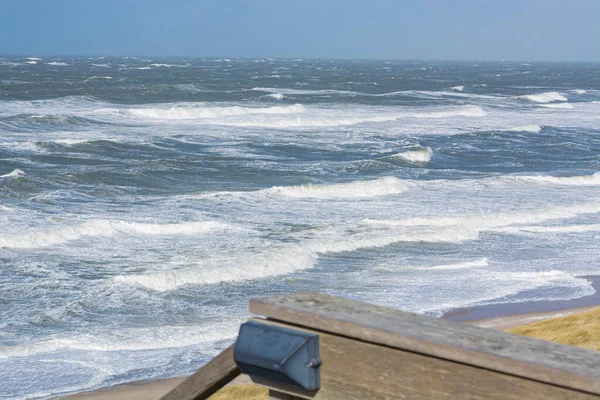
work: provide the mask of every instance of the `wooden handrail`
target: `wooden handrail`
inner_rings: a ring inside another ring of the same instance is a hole
[[[276,321],[319,331],[434,357],[563,387],[600,395],[600,353],[564,345],[529,338],[502,332],[401,311],[317,293],[299,293],[253,299],[249,303],[250,311]]]
[[[208,398],[228,383],[238,376],[241,372],[237,366],[233,358],[233,345],[232,345],[180,384],[160,399],[163,400],[203,400]]]

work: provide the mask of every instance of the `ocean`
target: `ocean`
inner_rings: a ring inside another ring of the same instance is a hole
[[[317,291],[438,317],[456,307],[542,300],[574,299],[595,293],[591,283],[581,276],[600,274],[600,64],[570,63],[395,61],[390,60],[218,59],[6,56],[0,60],[0,399],[35,399],[136,380],[178,376],[192,372],[231,343],[247,313],[248,298],[303,291]]]

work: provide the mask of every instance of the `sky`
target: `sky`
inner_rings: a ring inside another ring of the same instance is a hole
[[[600,0],[0,0],[0,54],[39,55],[170,56],[195,57],[356,58],[457,60],[600,61]]]

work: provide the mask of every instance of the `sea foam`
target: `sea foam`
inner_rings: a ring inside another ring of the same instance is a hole
[[[25,175],[25,172],[19,169],[16,169],[11,172],[3,175],[0,175],[0,178],[18,178]]]
[[[531,132],[536,133],[541,131],[542,129],[539,125],[535,125],[531,124],[533,125],[527,125],[519,126],[508,129],[509,131],[522,132]]]
[[[461,116],[474,117],[481,117],[489,115],[485,110],[478,106],[469,106],[467,107],[458,107],[452,110],[431,112],[419,113],[406,114],[406,116],[417,118],[444,118]]]
[[[53,246],[81,239],[85,237],[109,237],[117,234],[136,235],[192,235],[225,230],[230,228],[228,224],[212,221],[188,222],[169,224],[159,224],[102,220],[91,220],[80,224],[69,226],[59,226],[51,228],[5,235],[0,235],[0,248],[29,249]]]
[[[402,193],[410,187],[406,182],[390,176],[369,181],[358,181],[336,184],[317,185],[283,186],[267,189],[262,192],[268,195],[274,195],[297,198],[341,199],[350,198],[365,198],[396,194]]]
[[[305,112],[305,107],[299,104],[288,106],[281,106],[258,108],[260,107],[242,107],[238,106],[224,107],[172,107],[167,109],[161,108],[139,108],[126,110],[127,112],[138,117],[162,119],[186,119],[209,118],[215,118],[233,116],[238,116],[262,114],[295,114]]]
[[[520,99],[527,100],[539,103],[548,103],[556,101],[567,101],[568,99],[563,95],[557,92],[546,92],[544,93],[519,96],[517,97]]]
[[[426,163],[430,161],[432,155],[432,151],[428,146],[427,148],[402,152],[395,155],[392,157],[397,157],[415,163]]]
[[[541,175],[531,176],[506,176],[501,179],[507,180],[522,181],[520,182],[543,184],[548,184],[572,186],[593,186],[600,185],[600,172],[597,172],[592,175],[587,175],[564,177],[558,177]]]

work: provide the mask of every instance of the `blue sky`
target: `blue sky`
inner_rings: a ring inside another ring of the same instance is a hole
[[[281,57],[427,59],[600,61],[600,0],[251,0],[0,0],[0,54],[83,55],[129,55],[207,57]]]

